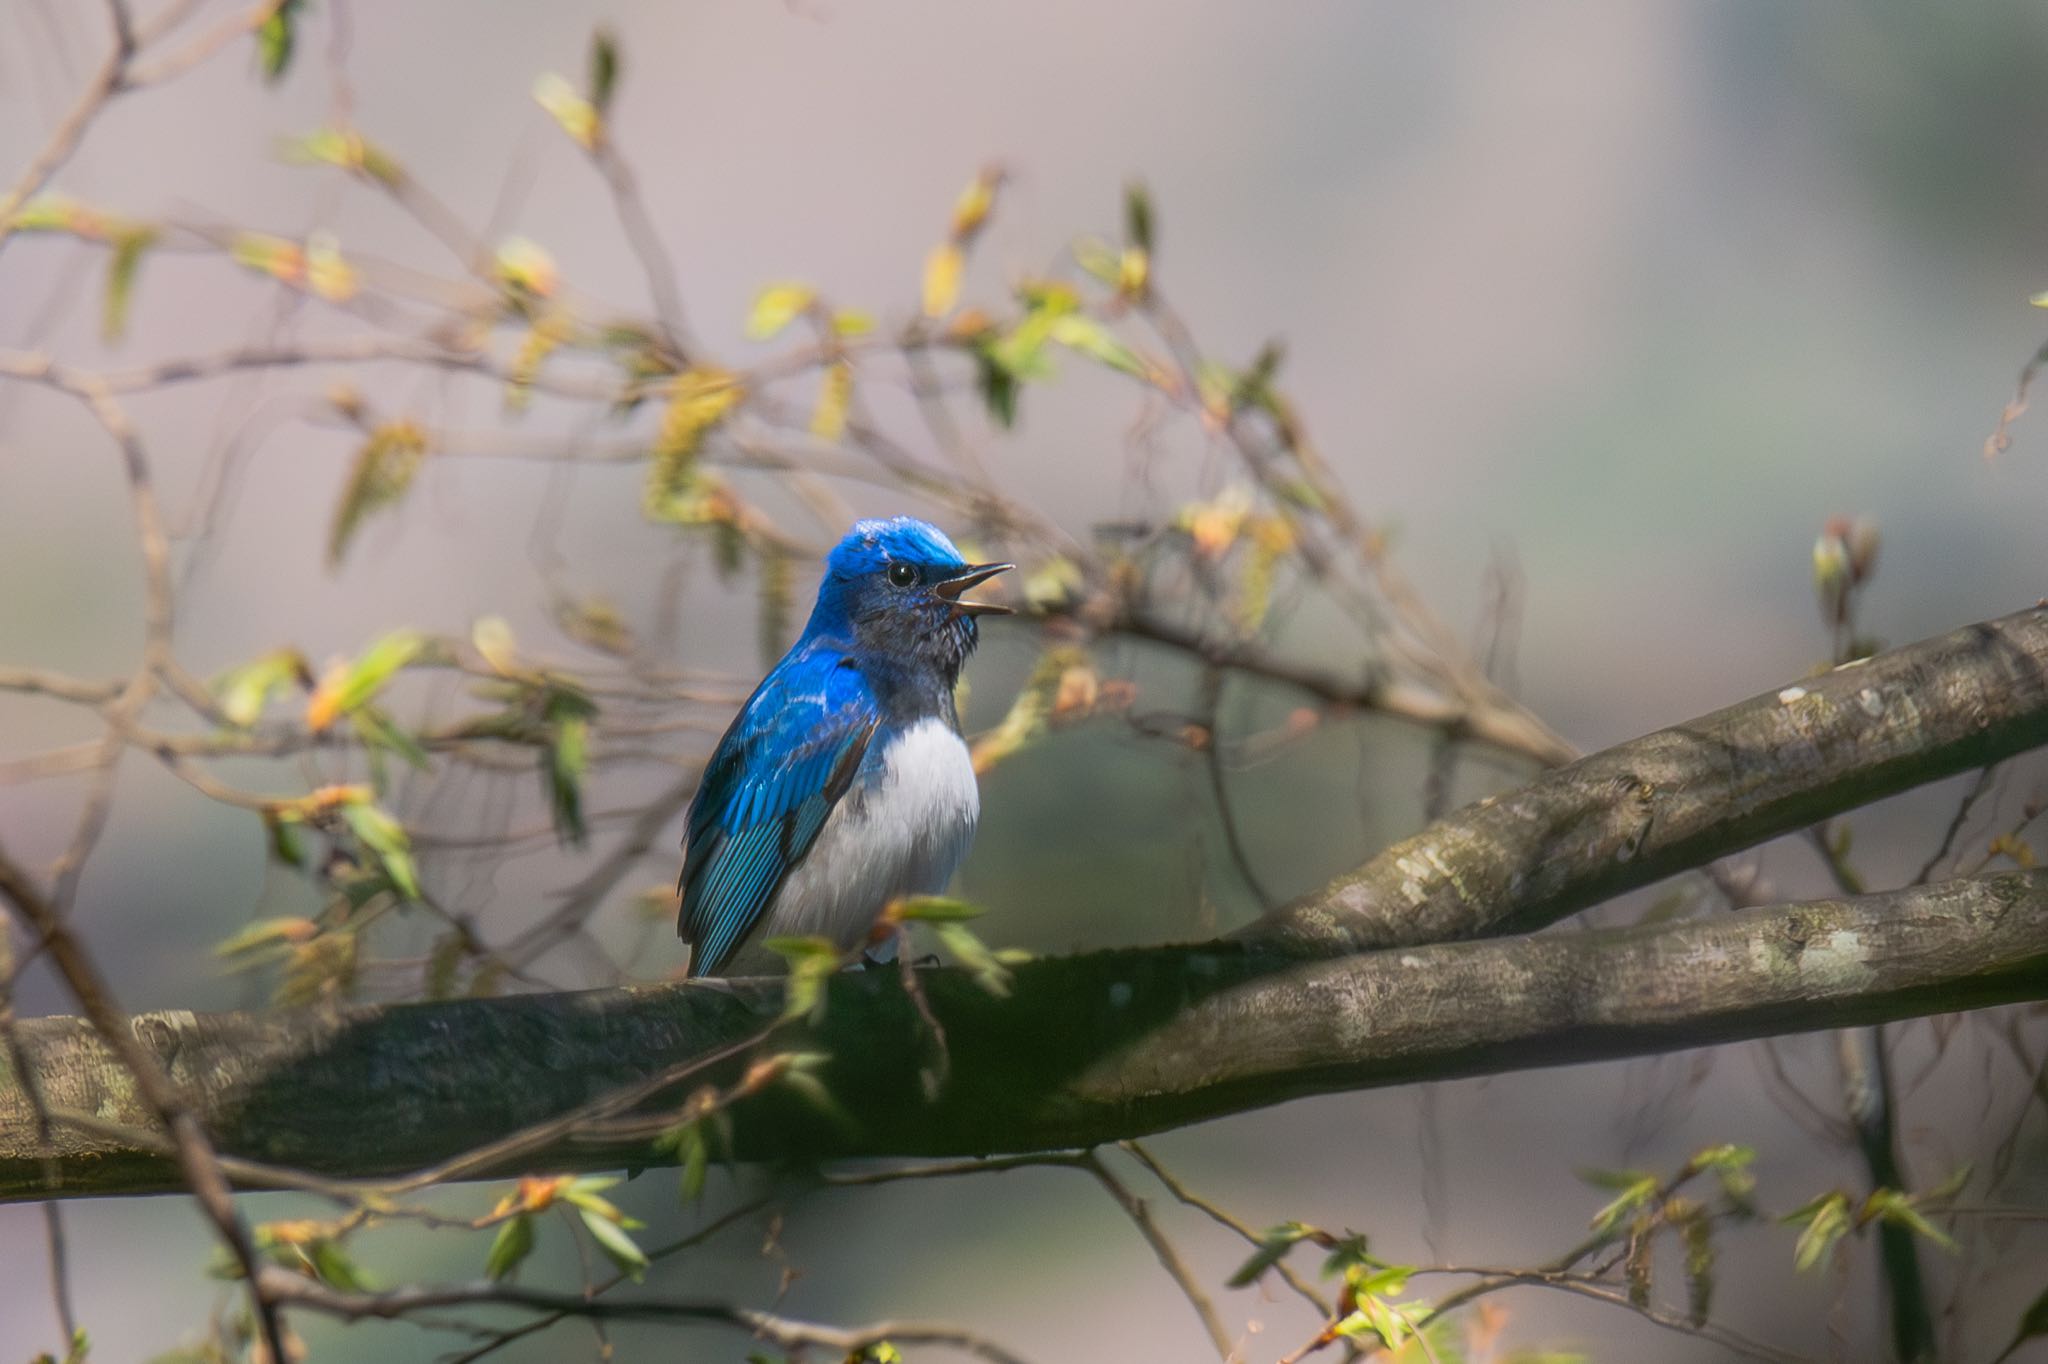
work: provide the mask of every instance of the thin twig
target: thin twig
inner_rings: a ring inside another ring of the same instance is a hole
[[[1095,1152],[1087,1151],[1080,1156],[1077,1163],[1092,1174],[1133,1223],[1196,1313],[1221,1358],[1228,1364],[1238,1358],[1237,1347],[1223,1325],[1200,1282],[1152,1217],[1147,1202],[1135,1194],[1106,1167]]]
[[[1696,1325],[1685,1317],[1649,1304],[1639,1305],[1631,1300],[1627,1292],[1590,1276],[1545,1270],[1529,1270],[1447,1267],[1424,1269],[1422,1273],[1468,1274],[1484,1276],[1481,1283],[1456,1295],[1461,1303],[1515,1286],[1544,1286],[1629,1310],[1641,1318],[1666,1329],[1717,1344],[1740,1355],[1772,1364],[1813,1364],[1808,1357],[1755,1340],[1710,1322]],[[1425,1324],[1443,1314],[1446,1305],[1440,1302],[1424,1319]]]
[[[1227,847],[1238,873],[1257,901],[1260,912],[1270,911],[1278,902],[1260,879],[1241,834],[1229,792],[1221,754],[1221,697],[1223,685],[1223,670],[1212,663],[1203,670],[1200,688],[1201,721],[1207,732],[1202,757]]]
[[[62,1215],[62,1205],[54,1200],[42,1204],[52,1300],[64,1338],[68,1342],[76,1337],[78,1329],[69,1279],[68,1257]]]
[[[118,39],[45,143],[6,191],[0,193],[0,245],[4,245],[12,231],[15,214],[76,151],[90,125],[106,104],[119,91],[129,53]]]
[[[649,1261],[661,1261],[704,1242],[727,1228],[764,1209],[775,1200],[763,1195],[736,1206],[695,1231],[667,1244],[646,1251]],[[569,1317],[568,1312],[554,1312],[497,1334],[480,1346],[445,1360],[443,1364],[471,1364],[521,1339],[548,1329]],[[628,1276],[622,1273],[605,1282],[594,1286],[587,1296],[594,1299],[629,1281]]]
[[[643,269],[664,339],[679,361],[686,364],[696,348],[688,336],[677,276],[658,230],[641,197],[633,171],[608,136],[601,137],[592,149],[592,158],[610,190],[618,218],[632,250]]]
[[[408,1287],[382,1293],[344,1292],[277,1267],[264,1269],[261,1283],[277,1300],[349,1321],[367,1318],[394,1320],[447,1307],[503,1307],[589,1319],[693,1322],[737,1328],[780,1349],[827,1349],[850,1355],[884,1342],[947,1346],[998,1364],[1021,1364],[1021,1358],[982,1336],[946,1323],[912,1320],[884,1320],[853,1327],[833,1327],[727,1303],[665,1299],[628,1301],[537,1291],[506,1284],[480,1284]]]
[[[1200,1212],[1235,1233],[1248,1244],[1256,1248],[1264,1245],[1264,1239],[1254,1229],[1227,1211],[1190,1191],[1141,1143],[1135,1140],[1119,1142],[1120,1147],[1144,1165],[1177,1201]],[[1274,1267],[1291,1289],[1327,1317],[1333,1311],[1327,1299],[1292,1268],[1284,1259],[1276,1262]]]
[[[1995,786],[1998,768],[1991,766],[1980,770],[1968,793],[1960,801],[1938,845],[1919,869],[1912,880],[1912,884],[1926,884],[1938,866],[1952,854],[1962,829],[1978,803]]]

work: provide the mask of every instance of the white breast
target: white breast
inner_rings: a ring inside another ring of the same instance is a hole
[[[862,941],[888,902],[902,895],[936,893],[944,890],[971,844],[979,814],[978,786],[967,746],[947,723],[933,717],[900,734],[877,754],[871,752],[855,784],[828,818],[808,854],[787,879],[765,917],[761,936],[825,936],[848,950]]]

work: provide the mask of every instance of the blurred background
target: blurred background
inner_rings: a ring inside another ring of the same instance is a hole
[[[364,5],[318,0],[287,79],[266,85],[245,42],[180,81],[114,103],[55,185],[129,214],[248,226],[444,271],[437,245],[380,199],[275,154],[341,108],[467,222],[543,243],[580,291],[642,305],[646,288],[595,175],[531,98],[539,72],[580,72],[593,25],[610,24],[626,57],[612,128],[675,262],[693,331],[722,356],[754,355],[740,331],[763,284],[799,277],[841,304],[901,320],[960,186],[991,161],[1011,176],[967,278],[968,300],[1055,262],[1080,233],[1115,234],[1124,182],[1142,177],[1158,209],[1158,272],[1205,347],[1238,363],[1284,337],[1283,384],[1347,488],[1442,614],[1480,639],[1502,564],[1518,590],[1516,694],[1575,744],[1592,749],[1783,684],[1828,658],[1808,553],[1827,516],[1871,516],[1884,539],[1863,628],[1895,644],[2021,607],[2043,594],[2048,421],[2025,416],[1995,463],[1981,448],[2048,319],[2025,300],[2048,283],[2048,14],[2033,7],[1881,4],[1239,5],[1183,0],[942,6],[891,2]],[[400,625],[461,633],[489,613],[544,641],[551,584],[606,595],[670,663],[749,681],[758,667],[752,598],[639,514],[636,472],[431,460],[412,496],[330,573],[320,550],[359,436],[301,420],[322,381],[290,371],[168,391],[135,401],[170,506],[206,534],[181,548],[180,654],[204,675],[290,642],[318,662]],[[1376,1252],[1401,1260],[1530,1263],[1572,1244],[1603,1196],[1573,1177],[1582,1166],[1667,1166],[1716,1141],[1755,1145],[1765,1201],[1784,1207],[1861,1176],[1852,1153],[1815,1143],[1767,1090],[1747,1048],[1301,1102],[1161,1137],[1155,1148],[1183,1177],[1257,1226],[1295,1217],[1368,1232]],[[1122,1215],[1083,1178],[1045,1171],[801,1199],[769,1257],[746,1231],[656,1270],[661,1288],[766,1302],[786,1264],[801,1271],[782,1306],[818,1319],[945,1315],[1043,1359],[1197,1359],[1201,1330]],[[1250,914],[1196,756],[1107,722],[1062,730],[991,772],[963,892],[989,907],[984,937],[1042,952],[1201,935]],[[141,629],[133,533],[113,450],[74,403],[0,383],[0,660],[103,676],[133,667]],[[77,917],[128,1008],[230,1008],[261,996],[220,970],[210,948],[253,915],[303,912],[310,892],[267,867],[257,822],[131,762]],[[197,253],[148,259],[118,348],[99,340],[101,251],[25,236],[0,253],[0,345],[113,368],[295,334],[311,305]],[[1357,720],[1230,775],[1251,860],[1273,894],[1297,894],[1421,825],[1429,745],[1394,721]],[[94,1360],[144,1359],[202,1321],[221,1288],[202,1274],[208,1233],[186,1201],[103,1199],[66,1210]],[[1129,386],[1070,362],[983,451],[1003,489],[1073,532],[1167,502],[1128,463]],[[1788,1236],[1763,1233],[1724,1264],[1717,1317],[1800,1354],[1871,1358],[1878,1338],[1867,1249],[1842,1280],[1790,1274]],[[105,53],[105,17],[95,5],[0,0],[0,180],[30,160]],[[2029,1078],[2009,1061],[1938,1066],[1905,1101],[1907,1163],[1925,1185],[2005,1139]],[[2009,1226],[1964,1228],[1962,1256],[1924,1254],[1967,1358],[1993,1355],[2041,1284],[2042,1241]],[[1596,1306],[1532,1291],[1505,1296],[1507,1340],[1619,1360],[1713,1361],[1721,1350]],[[0,1206],[0,1360],[57,1347],[36,1209]],[[1935,844],[1959,788],[1940,788],[1856,817],[1858,861],[1875,880],[1909,875]],[[505,421],[497,394],[394,366],[350,377],[377,400],[478,428]],[[24,854],[56,854],[81,790],[52,782],[0,789],[0,837]],[[580,865],[553,855],[506,872],[470,865],[447,894],[514,919]],[[386,1278],[474,1276],[485,1239],[390,1235],[362,1258]],[[973,674],[969,724],[993,724],[1038,652],[1028,627],[996,627]],[[408,1328],[307,1324],[317,1360],[432,1358],[440,1343]],[[681,950],[620,897],[593,931],[643,978],[674,970]],[[87,716],[0,696],[0,757],[92,735]],[[1223,1297],[1268,1324],[1249,1357],[1284,1354],[1314,1323],[1253,1291]],[[1101,667],[1169,694],[1189,682],[1170,660],[1111,645]],[[1198,1270],[1217,1285],[1242,1250],[1168,1210]],[[1817,1037],[1783,1046],[1794,1079],[1831,1102],[1832,1051]],[[670,1175],[650,1173],[623,1200],[659,1230],[680,1226]],[[1280,637],[1297,656],[1338,669],[1352,663],[1308,612]],[[1766,859],[1785,896],[1824,888],[1811,856],[1793,847]],[[1457,774],[1461,797],[1514,780],[1527,769],[1475,754]],[[1299,700],[1242,688],[1232,714],[1254,729]],[[2045,1171],[2038,1121],[2021,1132],[2014,1201]],[[565,1330],[501,1357],[575,1359],[595,1346]],[[61,1011],[62,991],[31,972],[19,1011]],[[685,1357],[739,1359],[743,1343],[706,1333]],[[636,882],[672,877],[673,837],[663,837]],[[627,803],[668,779],[629,773],[607,803]],[[554,980],[595,984],[588,962],[565,954]],[[620,1329],[619,1358],[639,1358],[653,1338]],[[291,1216],[291,1198],[263,1195],[252,1217]],[[861,512],[906,510],[888,493],[864,493]]]

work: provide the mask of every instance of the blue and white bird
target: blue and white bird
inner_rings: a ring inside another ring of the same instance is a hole
[[[717,975],[767,962],[752,946],[768,936],[823,936],[847,951],[864,942],[884,907],[899,896],[942,891],[969,849],[980,814],[976,779],[953,699],[960,670],[978,642],[977,616],[1009,608],[963,599],[963,593],[1013,565],[966,563],[948,536],[922,520],[901,518],[859,521],[828,556],[817,602],[801,637],[752,694],[722,738],[705,771],[687,820],[678,935],[691,944],[690,976]]]

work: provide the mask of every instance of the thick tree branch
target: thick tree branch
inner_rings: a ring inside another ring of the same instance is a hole
[[[918,1076],[922,1022],[894,971],[847,973],[832,980],[823,1017],[791,1045],[831,1054],[820,1075],[845,1117],[835,1121],[779,1085],[733,1108],[735,1154],[744,1159],[974,1153],[1088,1146],[1316,1093],[1631,1055],[2048,997],[2048,872],[2018,872],[1862,897],[1746,911],[1674,926],[1440,945],[1313,961],[1274,956],[1234,945],[1133,950],[1035,962],[1018,969],[1010,998],[992,997],[957,970],[924,973],[927,1001],[946,1029],[954,1065],[945,1090],[927,1102]],[[517,1130],[755,1031],[780,1002],[775,982],[733,982],[316,1011],[138,1016],[133,1034],[169,1070],[224,1151],[255,1160],[351,1176],[390,1176],[452,1157],[482,1135]],[[177,1169],[152,1141],[125,1142],[62,1123],[66,1110],[145,1129],[155,1116],[118,1059],[83,1020],[50,1017],[19,1024],[20,1039],[57,1123],[53,1151],[39,1145],[32,1110],[12,1074],[0,1083],[0,1198],[177,1188]],[[656,1161],[644,1146],[571,1136],[518,1162],[519,1169],[605,1168]],[[61,1183],[46,1188],[44,1155],[54,1158]]]
[[[1606,899],[1917,785],[1964,772],[2048,743],[2048,608],[2036,607],[1892,651],[1581,759],[1511,792],[1455,812],[1338,880],[1254,925],[1245,935],[1277,951],[1322,954],[1528,930]]]

